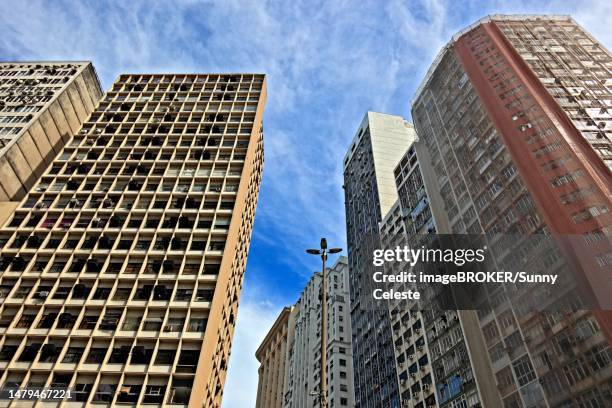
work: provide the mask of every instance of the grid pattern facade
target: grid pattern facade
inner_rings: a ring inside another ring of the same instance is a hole
[[[551,98],[555,93],[547,84],[562,84],[565,78],[555,79],[555,73],[566,74],[565,65],[576,62],[567,60],[561,64],[544,50],[551,44],[540,43],[523,28],[530,25],[541,34],[540,39],[554,37],[553,32],[573,32],[588,37],[570,19],[538,17],[488,18],[462,33],[444,51],[430,72],[413,105],[413,116],[419,135],[431,157],[431,171],[443,198],[434,217],[446,218],[451,228],[440,232],[486,234],[494,240],[504,234],[523,236],[553,232],[583,234],[585,244],[595,252],[606,251],[605,237],[609,230],[609,200],[600,180],[607,178],[609,189],[610,172],[602,163],[607,158],[598,150],[588,150],[608,143],[600,132],[591,127],[579,133],[591,145],[585,147],[578,138],[568,145],[565,139],[579,124],[569,111],[559,110],[553,101],[562,106],[565,95]],[[604,334],[606,322],[590,312],[549,312],[530,317],[517,303],[512,307],[504,290],[489,290],[487,304],[479,313],[480,325],[499,394],[505,407],[540,406],[586,406],[603,407],[609,405],[612,373],[610,341]],[[503,265],[510,265],[518,252],[532,259],[534,267],[552,271],[565,267],[554,252],[543,254],[519,241],[489,242],[491,248],[504,247],[507,251],[502,260]],[[514,47],[540,50],[546,57],[520,56]],[[532,78],[533,72],[522,67],[527,65],[546,71],[548,78]],[[593,274],[606,273],[607,262],[586,269]],[[593,105],[607,104],[606,93],[600,93],[601,98],[590,97]],[[500,27],[507,32],[520,35],[510,41],[501,34]],[[591,65],[595,71],[603,69],[596,54]],[[568,115],[575,128],[565,126]],[[521,35],[530,37],[526,45],[520,40]],[[575,297],[575,308],[580,310],[580,298]],[[543,60],[547,60],[544,67],[536,67]],[[558,71],[549,70],[559,63]],[[566,49],[574,49],[566,41]]]
[[[261,125],[265,95],[264,75],[163,75],[121,75],[77,134],[71,139],[0,231],[1,261],[0,361],[3,387],[65,386],[73,390],[74,398],[60,403],[66,406],[125,403],[135,405],[214,407],[220,403],[260,183],[263,160],[263,130]]]
[[[608,167],[612,169],[612,56],[604,47],[571,19],[554,20],[544,18],[538,19],[500,20],[495,22],[516,51],[535,73],[548,92],[552,95],[585,139],[605,162]]]
[[[0,201],[15,201],[21,199],[64,145],[78,130],[94,109],[102,93],[98,79],[91,63],[87,62],[1,62],[0,67],[0,171],[2,175],[0,182]]]
[[[393,155],[402,155],[413,140],[412,126],[408,124],[400,117],[368,112],[355,137],[344,160],[344,181],[350,292],[355,393],[355,407],[366,408],[384,406],[399,406],[399,390],[390,320],[390,316],[387,310],[383,310],[361,303],[364,278],[368,279],[375,272],[370,258],[375,249],[381,248],[381,240],[379,224],[397,199],[393,173],[394,160]]]

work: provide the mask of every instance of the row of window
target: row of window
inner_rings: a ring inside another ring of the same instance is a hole
[[[45,344],[38,343],[36,338],[22,349],[21,353],[16,354],[19,348],[19,344],[5,344],[0,351],[0,361],[10,361],[14,359],[18,362],[30,362],[35,361],[43,363],[53,363],[58,361],[62,355],[60,362],[70,364],[77,364],[81,361],[85,364],[121,364],[144,365],[152,364],[157,365],[172,365],[177,362],[177,372],[194,372],[200,353],[200,349],[192,349],[193,345],[189,345],[179,351],[175,348],[171,349],[166,348],[157,350],[155,358],[151,359],[155,351],[152,345],[142,346],[122,345],[118,339],[113,348],[103,344],[96,345],[95,340],[84,357],[86,347],[83,345],[67,347],[64,353],[64,338],[49,339]]]
[[[152,256],[145,262],[142,257],[130,256],[126,262],[125,257],[119,257],[103,258],[94,256],[88,259],[75,256],[71,262],[68,257],[56,256],[51,264],[46,256],[37,256],[34,262],[28,270],[31,259],[26,256],[12,256],[4,254],[0,260],[0,270],[5,271],[10,267],[10,272],[20,272],[37,273],[58,274],[65,271],[66,273],[105,274],[159,274],[176,274],[180,271],[182,275],[198,275],[202,266],[201,257],[193,258],[187,258],[184,264],[182,259],[176,256],[165,258]],[[219,265],[214,259],[209,262],[205,262],[201,273],[207,275],[218,275]]]
[[[189,134],[181,135],[144,135],[140,136],[140,133],[120,136],[110,136],[102,134],[94,138],[90,137],[75,137],[68,145],[63,154],[71,154],[83,141],[85,145],[78,150],[81,154],[77,159],[86,159],[86,154],[91,151],[99,151],[100,146],[113,148],[122,152],[132,153],[144,152],[146,147],[160,147],[151,151],[157,152],[161,149],[172,147],[184,150],[190,147],[201,147],[210,146],[248,148],[249,137],[241,136],[233,136],[237,132],[237,128],[226,129],[224,132],[217,126],[212,126],[208,132],[220,133],[228,133],[224,136],[212,136],[208,137],[200,135],[194,136]],[[250,127],[242,127],[240,133],[250,135],[251,131]],[[195,133],[197,127],[188,129]],[[69,156],[64,156],[62,160],[66,160]],[[134,150],[125,148],[136,147]]]
[[[208,74],[180,74],[176,75],[166,74],[153,74],[149,75],[121,75],[115,85],[127,84],[131,84],[132,86],[141,85],[149,83],[154,84],[160,83],[183,84],[188,84],[192,83],[199,84],[209,84],[219,82],[232,82],[251,81],[254,83],[263,83],[263,75],[251,74],[226,74],[222,75]]]
[[[78,228],[101,228],[158,229],[204,229],[228,230],[230,222],[230,217],[218,214],[214,222],[211,215],[202,214],[197,218],[188,212],[183,214],[172,212],[166,213],[163,218],[160,214],[150,213],[145,218],[143,213],[134,212],[127,222],[126,213],[117,212],[113,215],[109,212],[100,212],[95,215],[91,212],[83,211],[77,219],[75,214],[67,214],[60,219],[61,213],[49,212],[43,221],[43,212],[35,211],[16,211],[11,220],[5,227],[12,228],[46,228],[51,229],[55,227],[66,229],[71,227]],[[54,207],[78,210],[82,203],[78,199],[66,198],[60,198]],[[123,200],[117,208],[128,210],[134,208],[134,200],[129,198]],[[41,202],[36,205],[37,210],[51,205],[52,198],[48,199],[44,198]],[[9,239],[9,235],[0,233],[0,243],[6,243]],[[39,243],[43,241],[46,234],[37,233]],[[149,201],[145,209],[151,205]],[[114,204],[108,208],[115,208]],[[136,209],[143,208],[140,205]],[[104,208],[108,207],[105,203]],[[139,204],[143,204],[140,200]]]
[[[214,293],[214,288],[202,282],[194,292],[194,282],[181,282],[175,285],[175,281],[167,281],[161,280],[156,283],[152,280],[141,280],[134,286],[134,282],[120,280],[116,287],[113,291],[113,282],[102,280],[97,283],[92,280],[80,279],[77,284],[76,280],[64,279],[59,281],[57,288],[53,291],[56,281],[43,279],[39,281],[24,279],[17,286],[17,281],[6,277],[0,285],[0,298],[26,299],[31,295],[31,299],[36,300],[54,299],[105,300],[117,301],[136,300],[142,301],[153,300],[189,302],[210,302]],[[208,274],[218,274],[218,265],[211,265]]]
[[[163,403],[166,397],[166,404],[177,404],[184,405],[189,402],[193,380],[184,375],[173,377],[170,384],[170,377],[150,376],[146,386],[144,383],[144,378],[140,376],[128,376],[119,387],[119,376],[107,374],[102,375],[96,391],[92,393],[96,376],[85,373],[78,373],[72,390],[66,393],[66,401],[86,402],[90,399],[95,404],[126,403],[159,404]],[[0,399],[13,399],[15,391],[23,388],[34,389],[43,389],[48,379],[49,373],[43,371],[31,376],[26,385],[21,386],[25,374],[17,371],[8,372],[7,380],[0,391]],[[72,380],[74,373],[54,372],[50,384],[50,389],[67,389]]]
[[[221,179],[227,174],[222,171],[216,171],[209,176],[184,176],[180,179],[175,176],[161,176],[151,177],[145,180],[145,176],[133,176],[124,174],[113,177],[110,173],[98,178],[90,177],[59,177],[55,180],[51,177],[44,177],[33,192],[55,192],[74,191],[78,189],[103,193],[110,191],[106,208],[113,208],[118,201],[121,192],[159,192],[164,193],[176,192],[180,193],[199,192],[207,192],[219,193],[224,192],[237,192],[239,179],[229,180],[224,187]],[[70,202],[71,198],[67,194],[62,196]],[[90,196],[82,195],[83,202]],[[104,193],[96,198],[103,199]],[[47,195],[51,199],[57,198]],[[205,178],[213,176],[210,180]],[[218,196],[211,197],[216,200]],[[187,171],[181,173],[187,174]]]
[[[112,234],[92,235],[94,234],[70,235],[61,247],[62,236],[51,234],[47,241],[44,235],[35,234],[31,235],[21,235],[17,234],[6,248],[19,249],[44,249],[117,250],[124,250],[145,251],[151,250],[164,251],[184,251],[188,250],[193,251],[222,251],[225,246],[225,236],[217,234],[210,236],[192,236],[188,234],[161,235],[143,234],[138,235],[125,233],[118,235]],[[228,229],[229,223],[222,224],[220,220],[219,225],[221,229]],[[3,237],[0,237],[1,246]]]
[[[95,194],[83,196],[77,194],[75,198],[64,195],[54,195],[46,194],[42,196],[31,194],[20,208],[33,208],[40,210],[52,207],[60,209],[66,208],[76,210],[98,209],[111,211],[115,209],[124,210],[136,209],[145,210],[149,209],[158,210],[233,210],[234,204],[231,198],[215,194],[206,195],[202,204],[201,195],[163,194],[151,195],[141,194],[138,198],[126,196],[121,201],[121,195],[109,194]],[[219,193],[220,186],[211,184],[209,192]],[[234,186],[227,188],[229,192],[233,192]],[[40,213],[33,213],[32,217],[43,215]],[[32,221],[35,225],[41,218]],[[179,191],[183,194],[188,192]],[[87,216],[83,213],[82,217]],[[196,189],[195,185],[192,190]]]
[[[186,311],[171,308],[166,319],[166,309],[148,308],[145,315],[145,309],[135,308],[117,308],[107,307],[105,312],[102,316],[102,309],[90,308],[83,309],[71,308],[68,304],[61,313],[59,308],[46,307],[39,318],[39,309],[26,308],[19,318],[15,320],[16,309],[8,309],[3,311],[0,328],[29,329],[97,330],[104,331],[126,331],[133,332],[137,331],[175,333],[189,332],[204,333],[206,329],[208,311],[190,310],[188,318]],[[158,292],[156,285],[155,296],[162,296],[165,292]],[[212,295],[205,293],[201,297],[209,299]],[[144,289],[139,289],[138,295]]]

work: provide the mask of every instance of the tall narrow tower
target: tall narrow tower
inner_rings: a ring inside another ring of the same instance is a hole
[[[126,75],[120,76],[83,126],[48,167],[0,230],[1,263],[0,294],[0,382],[4,388],[65,387],[72,390],[71,404],[155,404],[163,406],[218,407],[220,403],[250,241],[263,164],[262,118],[266,94],[263,74],[198,74]]]
[[[385,406],[392,407],[399,405],[398,384],[389,312],[362,303],[362,299],[368,299],[360,292],[365,290],[363,282],[371,277],[374,271],[371,261],[373,250],[381,247],[379,224],[394,205],[398,198],[395,183],[394,168],[415,138],[413,127],[398,116],[368,112],[358,130],[344,159],[344,181],[351,305],[351,319],[353,335],[353,349],[355,400],[356,407],[365,408]]]

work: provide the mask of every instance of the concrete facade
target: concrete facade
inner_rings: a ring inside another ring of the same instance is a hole
[[[260,363],[260,367],[258,371],[258,386],[256,404],[256,408],[282,408],[285,390],[287,364],[290,360],[288,357],[288,345],[293,341],[294,323],[295,314],[292,307],[285,307],[281,312],[270,330],[256,352],[256,358]]]
[[[254,74],[126,74],[119,77],[86,122],[49,165],[0,230],[1,275],[0,280],[0,382],[3,388],[66,387],[74,391],[71,400],[39,402],[39,406],[135,405],[209,407],[220,406],[263,167],[263,111],[266,98],[265,75]]]

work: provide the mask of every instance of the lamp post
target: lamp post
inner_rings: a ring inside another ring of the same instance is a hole
[[[322,260],[322,279],[320,292],[321,300],[321,325],[320,329],[321,333],[320,354],[320,375],[319,390],[320,408],[327,408],[327,385],[326,381],[327,377],[326,370],[327,372],[327,275],[326,266],[327,254],[333,254],[341,252],[342,248],[332,248],[328,249],[326,238],[321,238],[320,249],[307,249],[306,252],[312,255],[320,255]]]

